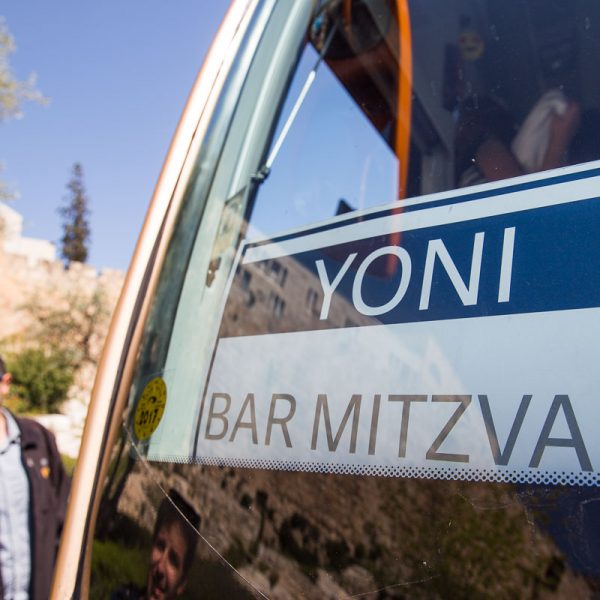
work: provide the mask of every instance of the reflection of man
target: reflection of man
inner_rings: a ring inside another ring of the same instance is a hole
[[[145,591],[132,584],[126,585],[113,593],[112,600],[167,600],[176,598],[183,593],[187,584],[187,576],[194,557],[197,541],[197,530],[200,523],[200,518],[193,508],[173,489],[168,498],[164,498],[159,507],[153,533],[149,567]]]
[[[187,583],[187,577],[195,552],[197,535],[194,529],[198,529],[200,519],[193,509],[185,502],[177,492],[171,491],[169,498],[164,499],[159,508],[155,525],[147,584],[146,596],[148,600],[159,599],[163,600],[175,598],[182,594]]]
[[[6,600],[47,599],[49,594],[55,555],[64,518],[68,489],[68,479],[64,471],[53,435],[42,426],[34,421],[13,416],[2,404],[9,391],[10,375],[6,370],[4,361],[0,357],[0,597]]]

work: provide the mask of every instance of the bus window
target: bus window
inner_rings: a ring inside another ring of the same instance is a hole
[[[429,0],[351,0],[250,2],[233,58],[223,62],[223,83],[203,133],[192,140],[150,258],[115,384],[126,401],[107,426],[120,433],[100,458],[102,479],[88,528],[91,597],[269,597],[593,597],[600,579],[599,442],[595,429],[600,296],[599,199],[600,80],[597,67],[600,44],[600,5],[590,0]]]

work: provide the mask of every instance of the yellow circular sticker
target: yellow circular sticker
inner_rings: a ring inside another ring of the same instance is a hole
[[[156,377],[149,382],[145,387],[142,393],[136,409],[134,421],[134,433],[139,441],[145,440],[151,436],[158,426],[162,418],[166,404],[167,396],[166,384],[162,378]]]

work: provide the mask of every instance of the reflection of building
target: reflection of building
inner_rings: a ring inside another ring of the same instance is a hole
[[[321,320],[320,315],[323,299],[323,291],[319,278],[300,262],[290,257],[239,265],[234,278],[223,316],[220,337],[348,328],[359,326],[382,325],[377,319],[360,314],[346,297],[338,292],[333,294],[327,320]],[[403,383],[412,382],[415,388],[428,390],[443,389],[464,390],[464,385],[454,368],[446,350],[442,347],[434,335],[429,335],[426,329],[421,335],[403,334],[397,327],[382,327],[378,334],[381,344],[373,345],[369,342],[356,342],[353,353],[359,353],[366,363],[395,372]],[[298,361],[295,349],[291,346],[281,345],[280,353],[287,355],[290,363]],[[381,346],[386,348],[385,359],[380,352]]]
[[[56,249],[53,243],[46,240],[24,237],[22,236],[23,220],[22,215],[4,203],[0,203],[0,238],[4,251],[9,254],[14,254],[27,257],[30,262],[34,262],[38,260],[54,261],[56,257]]]
[[[301,263],[292,257],[281,258],[240,265],[233,281],[223,318],[221,336],[242,335],[276,332],[306,331],[322,329],[377,324],[377,320],[359,314],[350,301],[340,294],[334,293],[332,299],[327,321],[321,321],[320,314],[323,298],[323,291],[319,278]]]

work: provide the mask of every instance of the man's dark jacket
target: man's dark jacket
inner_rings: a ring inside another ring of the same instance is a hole
[[[46,600],[49,596],[56,553],[66,511],[66,505],[69,489],[69,479],[65,473],[53,435],[39,423],[29,419],[14,417],[21,432],[21,458],[29,482],[30,500],[29,519],[30,525],[31,569],[30,600]],[[0,577],[0,598],[3,598],[3,585]]]

